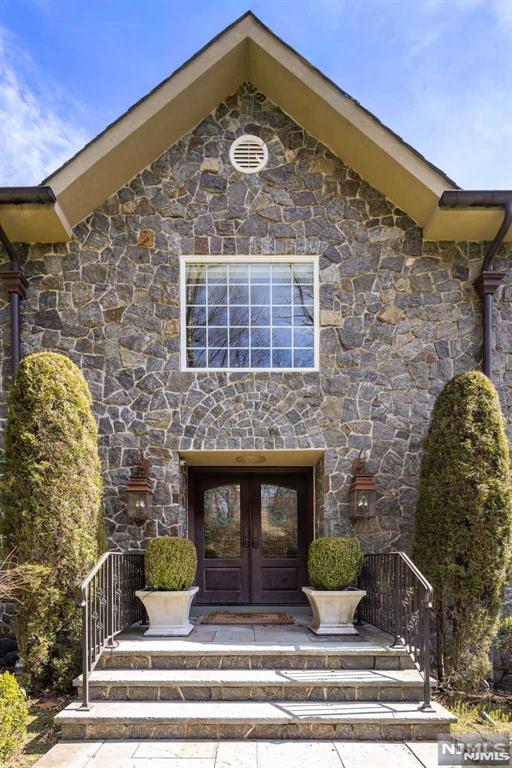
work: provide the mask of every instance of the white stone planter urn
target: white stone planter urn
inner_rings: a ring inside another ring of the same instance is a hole
[[[316,635],[358,635],[357,631],[354,626],[354,614],[359,603],[366,594],[366,591],[353,588],[332,591],[320,590],[310,587],[302,587],[308,599],[313,613],[313,622],[309,627]]]
[[[189,615],[192,602],[199,588],[197,586],[186,590],[176,591],[139,590],[134,593],[140,599],[147,611],[149,617],[150,627],[145,631],[144,636],[188,636],[194,628],[189,619]]]

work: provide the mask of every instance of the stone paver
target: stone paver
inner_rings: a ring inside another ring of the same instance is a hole
[[[309,768],[317,765],[321,768],[424,768],[438,768],[437,751],[437,742],[347,742],[267,741],[241,742],[233,741],[219,742],[171,741],[146,741],[70,742],[58,744],[37,762],[34,768]]]
[[[57,744],[37,762],[37,768],[84,768],[97,753],[107,745],[102,741],[70,741]]]
[[[395,743],[361,742],[357,743],[345,742],[335,742],[335,746],[344,768],[387,768],[391,766],[395,768],[409,768],[419,762],[405,743]]]
[[[315,765],[322,768],[340,768],[340,760],[335,745],[331,742],[268,742],[257,743],[258,768],[313,768]]]
[[[304,654],[317,654],[320,648],[327,654],[367,655],[370,650],[372,655],[384,655],[397,656],[404,653],[403,649],[390,647],[390,636],[383,633],[367,625],[359,628],[360,635],[336,638],[329,637],[323,638],[315,636],[308,630],[307,625],[311,617],[294,616],[296,624],[276,627],[248,626],[241,627],[214,625],[208,625],[208,628],[196,623],[194,632],[186,638],[174,638],[171,644],[167,638],[144,637],[140,628],[134,627],[117,636],[117,647],[107,655],[119,656],[131,654],[146,654],[150,653],[175,656],[201,654],[244,654],[257,653],[269,655],[286,651],[297,652]]]
[[[439,764],[438,759],[438,747],[437,742],[424,741],[426,742],[407,742],[407,745],[410,750],[426,768],[438,768]],[[463,765],[455,765],[450,768],[463,768]],[[465,766],[469,765],[466,761]]]
[[[319,742],[297,741],[202,741],[149,740],[135,741],[75,742],[60,743],[51,749],[33,768],[317,768],[415,768],[438,768],[436,741],[414,742],[329,741]]]
[[[226,741],[218,744],[216,763],[214,768],[254,768],[258,765],[257,752],[258,745],[257,742],[246,742]]]
[[[161,740],[157,741],[144,741],[139,743],[133,755],[138,759],[145,758],[190,758],[215,759],[218,746],[217,742],[192,742],[180,741]]]
[[[215,768],[215,760],[206,758],[145,758],[139,759],[135,758],[122,762],[119,766],[110,764],[101,765],[100,768]],[[92,768],[97,768],[96,762],[89,767]]]

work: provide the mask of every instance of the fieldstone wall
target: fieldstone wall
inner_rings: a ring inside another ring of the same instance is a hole
[[[113,547],[142,547],[149,536],[186,533],[186,492],[178,452],[187,449],[324,449],[324,458],[317,469],[317,531],[349,534],[348,492],[352,459],[363,449],[369,453],[369,468],[377,474],[378,510],[377,518],[357,523],[355,530],[365,550],[409,549],[414,516],[417,477],[423,440],[435,397],[451,375],[478,366],[481,354],[481,305],[472,285],[482,263],[484,243],[426,243],[414,222],[248,84],[75,228],[72,243],[32,246],[27,260],[28,294],[23,306],[23,353],[49,349],[67,353],[83,370],[91,389],[99,427],[106,486],[105,509]],[[320,254],[321,286],[321,369],[319,373],[192,373],[179,371],[179,259],[183,254],[251,254],[256,259],[269,259],[275,254]],[[155,485],[154,518],[142,528],[126,524],[125,491],[130,469],[137,463],[140,449],[150,458]],[[511,274],[498,295],[496,377],[508,423],[512,405],[506,384],[512,363]],[[259,134],[268,144],[269,165],[260,175],[242,176],[229,165],[228,152],[232,140],[243,133]],[[1,307],[4,387],[9,375],[8,308],[3,296]],[[504,252],[496,267],[509,267]]]

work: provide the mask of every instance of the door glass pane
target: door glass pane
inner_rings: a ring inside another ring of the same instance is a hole
[[[262,557],[271,559],[282,558],[296,558],[298,554],[297,505],[297,494],[296,490],[271,484],[261,484],[261,543]]]
[[[240,557],[240,485],[233,484],[205,490],[204,495],[204,554],[205,558],[227,559]]]

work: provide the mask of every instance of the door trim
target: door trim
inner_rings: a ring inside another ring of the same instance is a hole
[[[194,509],[195,493],[189,489],[194,488],[194,479],[199,475],[224,475],[228,474],[241,475],[273,475],[292,474],[303,475],[305,482],[305,500],[306,518],[305,529],[306,537],[305,558],[310,543],[314,537],[314,473],[312,467],[246,467],[237,468],[232,466],[224,467],[215,466],[209,467],[188,467],[188,538],[196,544],[195,507]],[[236,603],[236,605],[255,605],[259,603]],[[215,603],[208,603],[209,606]]]

